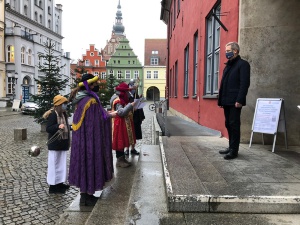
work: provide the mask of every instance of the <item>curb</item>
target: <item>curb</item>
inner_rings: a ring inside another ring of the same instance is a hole
[[[169,173],[162,138],[160,135],[159,142],[163,166],[163,170],[165,181],[168,209],[169,212],[197,212],[220,213],[257,213],[261,214],[266,213],[299,213],[300,209],[300,196],[243,196],[221,195],[175,195],[173,192],[172,184]]]

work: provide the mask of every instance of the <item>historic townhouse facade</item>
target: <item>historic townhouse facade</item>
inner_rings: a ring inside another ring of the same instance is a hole
[[[6,82],[5,86],[6,90],[6,96],[8,97],[22,100],[22,102],[26,102],[30,94],[39,94],[39,89],[34,79],[44,76],[38,69],[37,65],[41,62],[38,56],[44,53],[44,43],[50,41],[55,44],[54,54],[61,57],[61,61],[60,65],[66,65],[61,72],[66,77],[70,78],[70,57],[69,53],[64,53],[62,47],[62,41],[63,37],[61,36],[62,30],[61,24],[62,18],[62,5],[59,4],[55,5],[54,0],[6,0],[5,15],[5,42],[6,66]],[[68,85],[62,94],[67,94],[70,92],[70,88]]]
[[[144,75],[144,89],[143,93],[147,100],[153,100],[158,101],[165,98],[166,78],[166,71],[167,49],[167,39],[145,39],[144,63],[143,73]]]
[[[94,44],[90,44],[90,48],[86,50],[86,52],[82,57],[82,65],[85,70],[88,73],[92,74],[96,76],[99,76],[100,79],[105,79],[106,77],[106,62],[102,60],[102,56],[98,49],[95,48]]]
[[[249,142],[256,103],[257,98],[284,98],[286,128],[289,145],[300,145],[300,125],[299,112],[296,107],[299,103],[300,95],[299,81],[300,74],[298,66],[300,62],[300,34],[298,12],[300,1],[268,0],[256,0],[252,1],[242,0],[192,0],[188,1],[178,0],[162,0],[161,15],[160,19],[167,24],[168,32],[167,94],[170,110],[186,119],[219,131],[226,137],[227,133],[224,122],[223,110],[217,106],[218,90],[226,60],[225,55],[225,46],[228,42],[235,41],[239,43],[241,48],[240,55],[251,64],[251,83],[247,97],[247,104],[242,111],[242,134],[241,138],[243,142]],[[284,144],[284,135],[278,135],[277,143]],[[253,140],[261,143],[261,135],[256,134]],[[273,135],[269,135],[269,143],[273,142]]]
[[[116,50],[107,63],[107,74],[110,75],[114,75],[120,82],[123,81],[127,83],[132,79],[139,80],[140,80],[139,84],[138,93],[141,94],[143,93],[143,68],[141,64],[130,45],[128,39],[124,37],[124,38],[120,39],[119,44],[119,45]]]

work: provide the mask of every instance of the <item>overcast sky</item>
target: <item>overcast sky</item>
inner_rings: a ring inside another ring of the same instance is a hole
[[[89,47],[90,44],[95,44],[95,46],[99,51],[105,47],[107,41],[110,39],[112,30],[114,24],[119,0],[86,0],[82,1],[60,0],[55,0],[55,4],[63,4],[62,25],[62,34],[64,37],[62,44],[64,52],[70,52],[71,58],[75,60],[80,59]],[[134,52],[138,57],[139,61],[144,65],[144,40],[150,38],[167,38],[167,26],[161,19],[160,21],[161,0],[120,0],[121,10],[123,18],[123,24],[125,27],[125,33]]]

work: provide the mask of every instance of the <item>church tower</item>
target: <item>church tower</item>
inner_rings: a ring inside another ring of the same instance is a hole
[[[119,44],[119,41],[124,37],[126,37],[125,33],[124,35],[125,28],[123,24],[123,19],[122,15],[121,8],[120,0],[117,7],[117,10],[115,19],[115,23],[113,26],[111,37],[109,41],[107,41],[106,46],[102,49],[101,50],[101,54],[106,62],[110,59],[112,55],[115,51]]]

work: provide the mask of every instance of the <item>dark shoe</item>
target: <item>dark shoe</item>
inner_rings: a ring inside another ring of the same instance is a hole
[[[85,206],[86,198],[87,194],[85,193],[80,193],[80,206]]]
[[[81,193],[80,196],[81,194],[80,199],[80,206],[95,206],[96,203],[98,199],[99,198],[92,195],[90,195],[86,193]]]
[[[60,183],[58,184],[60,188],[61,187],[63,189],[68,190],[70,187],[70,185],[62,184],[64,183]]]
[[[234,159],[238,157],[238,153],[236,152],[230,151],[232,152],[230,152],[224,156],[225,161],[226,160],[229,160]]]
[[[116,166],[119,167],[125,168],[130,166],[132,164],[126,160],[125,157],[126,156],[122,156],[118,158],[117,159]]]
[[[134,150],[131,150],[131,154],[135,155],[139,155],[140,154],[136,149],[132,149]]]
[[[128,149],[125,151],[124,152],[125,155],[129,155],[129,151]]]
[[[60,194],[64,194],[66,190],[67,189],[62,188],[58,185],[50,185],[49,190],[49,194],[56,194],[56,193]]]
[[[228,154],[230,152],[230,148],[226,148],[225,150],[220,150],[219,153],[222,154]]]
[[[98,199],[99,198],[92,195],[88,195],[87,193],[86,197],[85,206],[95,206],[96,203]]]

